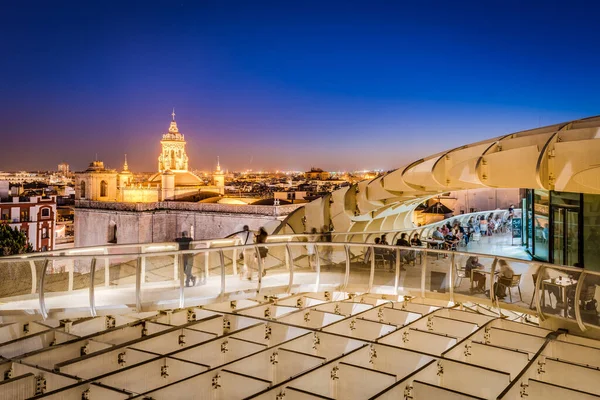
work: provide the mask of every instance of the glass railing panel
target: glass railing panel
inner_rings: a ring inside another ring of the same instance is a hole
[[[84,256],[86,257],[50,260],[47,265],[43,285],[45,307],[48,312],[54,309],[75,308],[84,308],[88,309],[90,306],[90,295],[89,290],[91,283],[91,268],[94,262],[92,256]],[[35,262],[38,275],[42,273],[44,261],[40,260]]]
[[[32,294],[32,289],[38,284],[39,278],[39,274],[35,272],[42,270],[41,269],[42,262],[33,263],[27,260],[18,260],[12,261],[5,261],[0,263],[0,269],[2,272],[2,279],[0,282],[0,298],[7,298],[15,296],[30,295]],[[35,276],[36,281],[32,286],[32,280]]]
[[[600,275],[592,274],[586,274],[583,279],[578,303],[581,319],[584,324],[597,327],[600,326]]]
[[[540,301],[542,313],[547,316],[555,316],[570,319],[575,319],[574,303],[575,295],[579,274],[555,267],[545,267],[543,270],[537,271],[536,279],[541,279],[539,286],[540,290]]]
[[[528,310],[536,310],[536,295],[541,297],[542,291],[536,293],[536,281],[540,265],[530,262],[515,260],[506,260],[498,258],[495,277],[496,287],[495,294],[498,300],[498,304],[502,307],[503,304],[508,304]],[[503,266],[504,260],[510,269],[509,271]]]
[[[276,244],[269,244],[258,247],[262,262],[263,273],[262,274],[262,288],[285,287],[289,286],[289,271],[285,243],[278,243]]]
[[[344,282],[346,270],[346,255],[345,246],[342,244],[330,244],[325,242],[318,245],[318,251],[319,255],[321,276],[320,277],[320,283],[322,290],[338,289]]]
[[[221,249],[217,249],[195,250],[179,255],[178,265],[182,270],[184,290],[184,306],[187,307],[195,305],[204,304],[214,301],[221,293],[221,275],[222,271],[221,262]],[[231,259],[225,259],[225,252],[223,252],[223,264],[227,264],[232,277],[233,273],[233,268]],[[179,289],[179,279],[176,283]],[[253,276],[256,277],[256,271]]]
[[[409,274],[411,281],[411,286],[417,277],[417,273],[419,273],[419,279],[421,279],[424,267],[425,268],[424,285],[425,292],[445,293],[449,293],[451,280],[450,277],[452,261],[455,252],[448,251],[438,252],[430,250],[429,251],[423,250],[423,253],[427,254],[427,260],[418,264],[416,270],[413,272],[411,265],[407,269],[407,273]]]
[[[136,273],[138,266],[138,256],[127,254],[119,255],[115,254],[110,256],[97,256],[95,259],[95,267],[93,283],[94,287],[94,300],[96,308],[119,305],[127,305],[135,307],[136,303]]]
[[[142,305],[154,304],[159,308],[173,308],[179,306],[179,287],[180,289],[179,269],[184,262],[182,254],[168,254],[152,253],[152,254],[140,254],[140,281],[141,288],[140,293],[140,297]]]
[[[349,246],[350,256],[350,269],[348,283],[348,289],[351,291],[364,291],[368,290],[370,278],[371,264],[373,258],[375,258],[375,266],[377,269],[377,264],[382,263],[380,255],[374,255],[373,248],[369,245],[363,245],[358,244]]]
[[[453,278],[454,289],[453,290],[455,294],[466,295],[482,299],[490,300],[490,293],[496,280],[496,273],[492,274],[492,267],[495,258],[492,256],[479,256],[456,252],[454,255]]]
[[[400,269],[403,268],[397,262],[398,256],[401,252],[396,248],[391,246],[388,248],[375,248],[375,255],[376,255],[374,272],[373,285],[371,291],[374,293],[395,294],[396,280],[396,270],[398,267],[399,277],[400,279]]]
[[[316,281],[316,272],[309,266],[306,245],[301,241],[293,241],[288,243],[289,253],[289,258],[293,269],[292,286],[292,290],[296,291],[299,285],[305,285],[314,284]]]

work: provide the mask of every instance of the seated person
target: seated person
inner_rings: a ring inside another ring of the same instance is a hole
[[[488,221],[483,217],[481,217],[481,219],[479,223],[479,229],[482,236],[486,236],[488,231]]]
[[[411,246],[422,246],[422,242],[421,241],[418,233],[414,233],[413,237],[411,239]]]
[[[486,278],[484,274],[478,273],[474,271],[478,269],[483,269],[484,267],[478,260],[478,256],[472,256],[467,259],[465,266],[465,273],[467,277],[477,284],[475,288],[470,291],[477,291],[483,293],[485,292],[485,288]]]
[[[451,232],[446,235],[444,239],[445,241],[445,248],[448,250],[456,250],[456,247],[459,241],[458,237],[452,232]]]
[[[504,299],[506,296],[506,288],[511,286],[514,273],[514,270],[510,266],[507,261],[503,260],[498,261],[499,270],[498,281],[495,285],[495,295],[500,299]]]
[[[389,245],[389,243],[388,243],[386,234],[382,234],[381,236],[381,240],[380,244],[385,245]]]
[[[450,228],[446,225],[444,225],[446,224],[442,225],[441,230],[442,235],[445,236],[450,232]]]
[[[393,268],[392,267],[395,262],[395,254],[394,254],[388,250],[380,247],[375,247],[374,250],[375,258],[376,256],[375,260],[377,260],[378,256],[384,259],[385,262],[389,262],[390,264],[390,268]],[[381,238],[377,237],[375,239],[375,245],[381,245]]]
[[[442,228],[440,227],[439,227],[433,231],[432,235],[432,239],[442,241],[444,240],[444,236],[442,232]]]
[[[400,250],[400,255],[401,259],[405,260],[405,262],[414,262],[415,260],[415,256],[414,251],[406,250]],[[408,242],[407,237],[407,233],[402,233],[400,238],[397,240],[396,245],[398,246],[411,247],[411,244]]]

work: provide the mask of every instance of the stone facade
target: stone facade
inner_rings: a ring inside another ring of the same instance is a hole
[[[248,225],[253,231],[263,226],[277,226],[291,212],[302,205],[270,206],[228,205],[209,203],[167,202],[141,203],[98,202],[81,200],[76,202],[75,217],[75,247],[102,245],[109,243],[142,243],[174,241],[184,231],[191,235],[192,231],[195,240],[221,238],[237,231],[244,225]]]

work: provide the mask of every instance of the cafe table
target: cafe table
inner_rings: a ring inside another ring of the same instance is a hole
[[[577,285],[577,280],[569,278],[564,278],[560,277],[560,279],[553,278],[551,279],[547,279],[542,281],[542,293],[544,293],[547,288],[553,286],[559,288],[561,293],[561,297],[564,307],[564,317],[567,318],[568,316],[568,308],[567,291],[568,289]],[[545,296],[542,296],[542,305],[545,306]]]

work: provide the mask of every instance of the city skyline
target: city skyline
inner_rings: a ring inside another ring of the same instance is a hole
[[[540,4],[462,2],[456,6],[433,1],[433,6],[378,2],[366,8],[357,3],[340,3],[288,5],[275,2],[247,3],[157,3],[141,8],[135,3],[107,3],[86,5],[64,2],[57,5],[9,5],[0,32],[7,38],[6,58],[0,67],[2,73],[0,113],[2,141],[11,145],[0,162],[0,171],[54,169],[59,161],[68,161],[73,170],[83,170],[95,157],[118,169],[126,152],[132,171],[155,171],[160,136],[167,130],[173,106],[182,133],[187,137],[191,169],[211,170],[218,154],[226,170],[303,170],[315,165],[326,170],[393,169],[412,159],[452,148],[454,142],[468,143],[529,128],[599,114],[594,94],[600,83],[594,74],[597,56],[592,50],[598,36],[594,19],[596,4],[574,3],[567,8],[553,2]],[[585,56],[586,62],[571,60]]]

